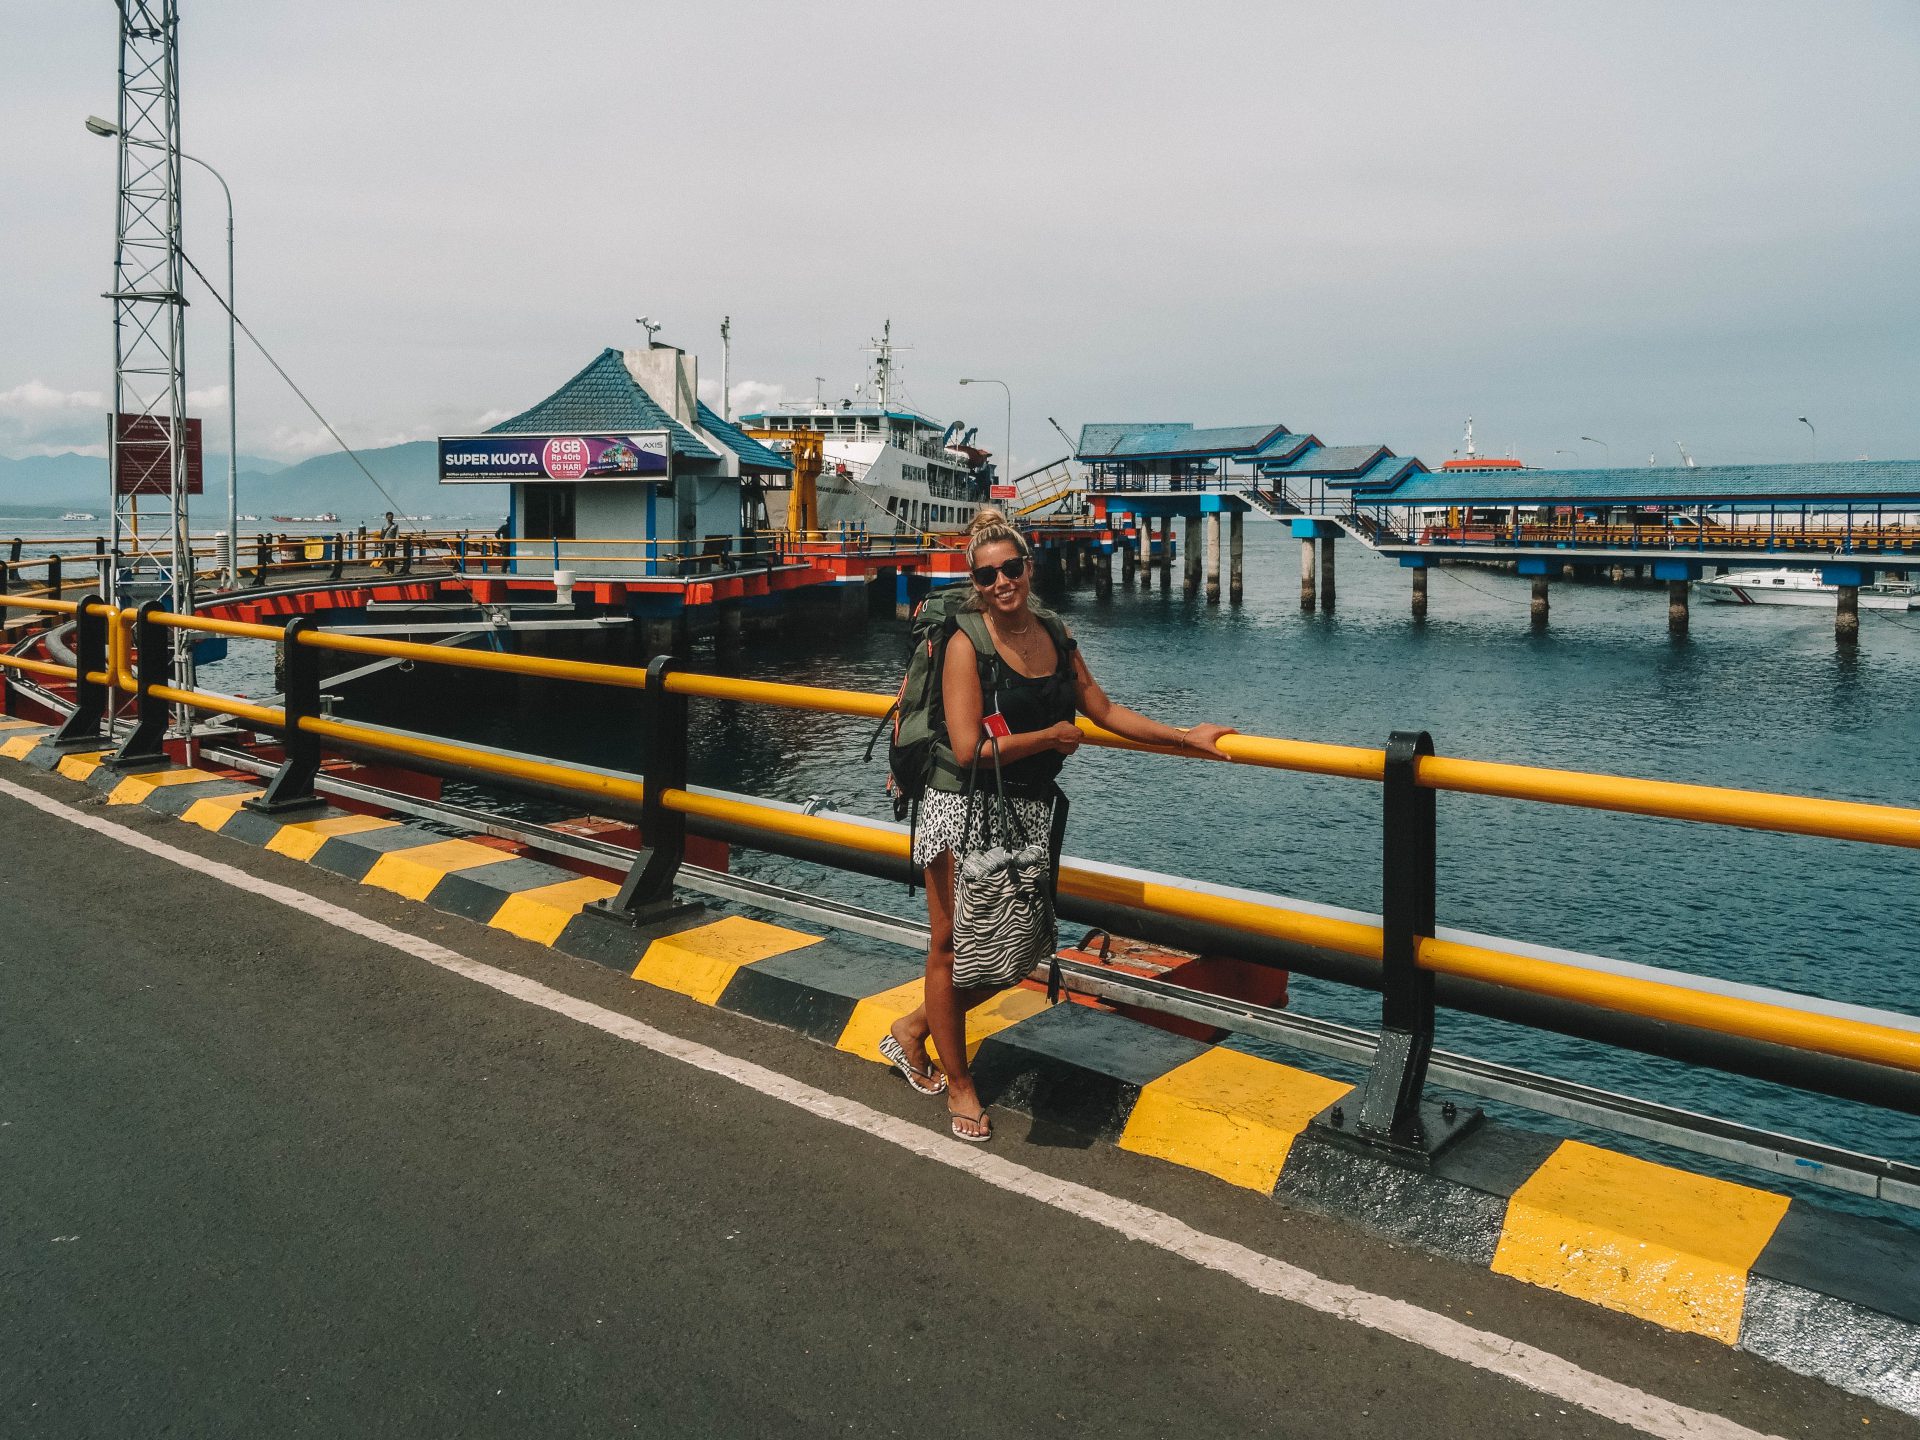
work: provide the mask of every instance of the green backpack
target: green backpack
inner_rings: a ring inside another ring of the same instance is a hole
[[[915,611],[911,622],[908,664],[895,701],[882,718],[866,748],[869,761],[881,735],[891,726],[888,788],[892,795],[896,819],[904,819],[919,803],[936,771],[959,783],[965,776],[947,744],[943,714],[942,683],[947,643],[956,630],[965,630],[974,647],[980,668],[983,695],[993,688],[994,647],[982,613],[962,607],[972,597],[968,586],[952,585],[933,591]],[[1062,655],[1069,644],[1064,624],[1052,611],[1032,605]]]

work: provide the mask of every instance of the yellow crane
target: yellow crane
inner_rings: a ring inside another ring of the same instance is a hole
[[[823,466],[823,436],[816,431],[755,429],[745,431],[752,438],[768,443],[787,457],[792,465],[790,497],[785,528],[788,533],[802,538],[819,530],[817,482]]]

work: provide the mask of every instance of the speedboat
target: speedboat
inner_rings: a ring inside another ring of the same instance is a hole
[[[1693,582],[1693,591],[1702,598],[1711,602],[1746,605],[1778,605],[1833,608],[1839,587],[1821,582],[1819,571],[1787,568],[1742,571]],[[1886,581],[1858,587],[1858,604],[1861,609],[1904,610],[1920,608],[1920,598],[1910,583]]]

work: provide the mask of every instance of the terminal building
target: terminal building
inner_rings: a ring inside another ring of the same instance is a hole
[[[724,567],[752,533],[763,482],[789,474],[790,462],[721,417],[698,398],[698,358],[670,345],[655,343],[641,349],[606,349],[551,395],[479,436],[447,437],[440,441],[440,483],[507,483],[511,489],[508,525],[515,574],[538,574],[569,568],[604,577],[696,575]]]

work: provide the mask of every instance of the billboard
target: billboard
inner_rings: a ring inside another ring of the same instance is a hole
[[[664,430],[619,434],[531,434],[442,437],[439,441],[439,477],[441,483],[666,481],[670,472],[669,436]]]
[[[169,422],[163,417],[120,413],[114,417],[112,448],[115,466],[114,493],[118,495],[170,495],[172,487],[168,440]],[[203,493],[203,466],[201,420],[187,417],[184,422],[187,494]]]

